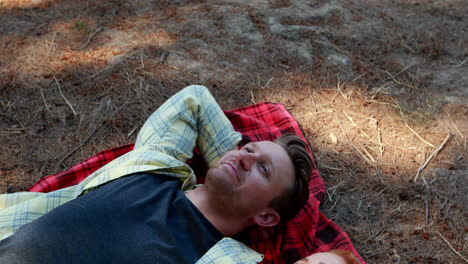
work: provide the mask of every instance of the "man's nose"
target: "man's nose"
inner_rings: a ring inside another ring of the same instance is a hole
[[[253,162],[255,157],[254,156],[252,153],[244,152],[240,151],[242,152],[239,152],[236,158],[239,164],[239,165],[243,170],[248,171],[250,168]]]

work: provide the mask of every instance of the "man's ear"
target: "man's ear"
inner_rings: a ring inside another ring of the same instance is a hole
[[[270,208],[268,208],[268,209],[255,216],[254,216],[253,220],[258,226],[265,227],[272,227],[276,226],[279,222],[280,220],[280,216],[274,209]]]

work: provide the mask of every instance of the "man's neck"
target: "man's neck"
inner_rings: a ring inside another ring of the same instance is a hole
[[[226,210],[217,201],[212,200],[217,198],[215,197],[211,197],[203,185],[192,190],[185,192],[186,196],[198,209],[208,220],[212,225],[226,237],[230,237],[236,234],[249,226],[248,221],[237,216],[229,215],[225,214]]]

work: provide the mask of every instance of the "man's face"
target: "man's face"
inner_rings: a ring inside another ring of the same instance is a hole
[[[207,172],[205,186],[215,192],[216,196],[225,208],[234,212],[240,215],[250,215],[259,213],[262,210],[269,207],[271,201],[288,189],[292,188],[294,181],[294,166],[287,153],[281,146],[276,143],[267,141],[249,143],[239,150],[234,150],[227,153],[211,168]]]

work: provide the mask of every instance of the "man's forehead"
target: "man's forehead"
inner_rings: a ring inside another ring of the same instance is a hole
[[[261,152],[265,152],[266,154],[270,154],[277,153],[275,154],[281,153],[285,155],[287,155],[287,153],[285,149],[280,145],[272,141],[258,141],[256,142],[251,142],[248,144],[246,145],[249,145],[255,149]]]
[[[251,142],[246,145],[252,145],[256,147],[261,146],[259,147],[264,146],[279,147],[283,148],[280,145],[272,141],[259,141],[255,142]]]

